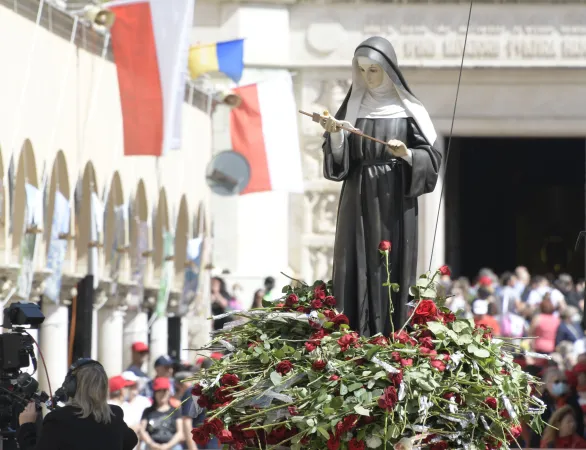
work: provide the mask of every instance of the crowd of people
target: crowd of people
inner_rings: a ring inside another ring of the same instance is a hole
[[[584,280],[574,281],[569,274],[531,276],[526,267],[519,267],[513,272],[507,272],[498,277],[491,269],[482,269],[472,284],[467,278],[452,279],[446,275],[439,281],[447,296],[446,304],[455,314],[474,319],[477,326],[490,327],[494,335],[509,338],[522,348],[516,361],[528,372],[540,377],[543,383],[538,393],[547,407],[544,418],[550,425],[541,436],[531,432],[526,428],[523,433],[522,446],[533,448],[586,448],[585,431],[586,407],[586,341],[582,324],[584,305]],[[537,354],[546,355],[550,358],[542,358]]]
[[[201,357],[193,364],[178,362],[166,355],[158,357],[154,363],[155,376],[151,378],[143,370],[144,365],[149,356],[149,348],[146,343],[136,342],[132,345],[132,364],[122,374],[109,378],[109,403],[120,407],[124,413],[124,422],[136,433],[138,440],[135,450],[200,450],[191,437],[191,430],[205,420],[205,411],[192,401],[191,383],[184,381],[194,376],[193,374],[209,366],[214,358],[218,358],[222,355],[212,354],[211,359]],[[217,449],[221,448],[217,441],[212,440],[205,449]]]

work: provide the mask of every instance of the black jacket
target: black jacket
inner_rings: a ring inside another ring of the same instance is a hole
[[[34,423],[23,424],[18,431],[17,438],[21,450],[131,450],[139,443],[135,432],[128,427],[123,419],[123,411],[119,406],[109,405],[114,415],[109,424],[97,423],[92,417],[82,418],[78,416],[74,407],[66,406],[51,412],[45,417],[40,436],[37,440],[36,426]]]

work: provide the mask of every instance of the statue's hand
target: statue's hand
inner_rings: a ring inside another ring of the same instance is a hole
[[[404,157],[408,155],[407,148],[405,144],[402,141],[394,139],[390,139],[387,144],[387,148],[390,153],[396,157]]]
[[[340,129],[341,122],[330,116],[326,116],[328,117],[324,118],[320,121],[320,125],[323,127],[326,132],[333,133],[341,130]]]

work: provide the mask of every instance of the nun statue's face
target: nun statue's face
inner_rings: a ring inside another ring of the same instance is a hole
[[[360,64],[359,66],[361,74],[366,83],[367,87],[370,89],[374,89],[380,86],[383,82],[384,72],[380,65],[376,64]]]

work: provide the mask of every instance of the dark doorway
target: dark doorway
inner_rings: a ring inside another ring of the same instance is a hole
[[[585,229],[585,139],[461,138],[452,138],[446,181],[445,203],[446,211],[446,260],[452,267],[455,274],[473,278],[481,267],[489,267],[499,274],[523,264],[534,274],[541,274],[566,272],[577,278],[584,277],[584,244],[574,253],[574,245],[579,232]]]

